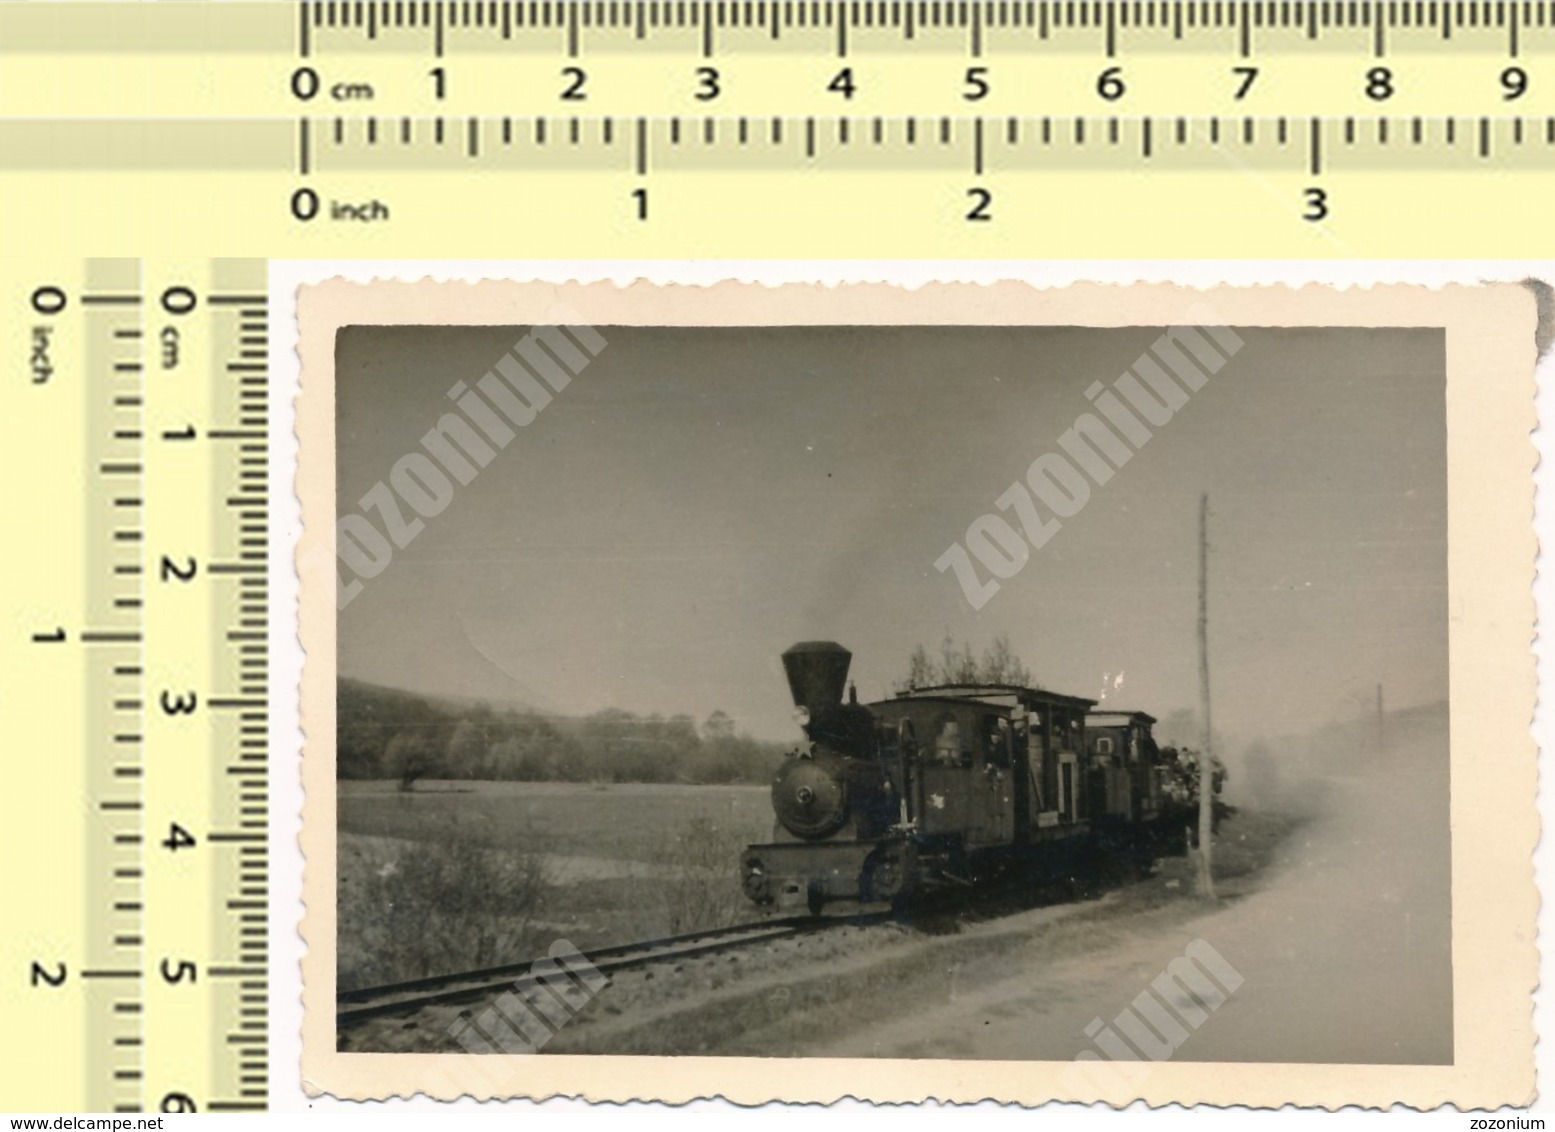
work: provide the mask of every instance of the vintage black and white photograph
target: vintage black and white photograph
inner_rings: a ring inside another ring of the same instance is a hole
[[[1262,323],[1208,295],[1155,322],[872,320],[633,324],[566,310],[523,322],[342,321],[331,336],[334,521],[333,813],[332,898],[333,1053],[455,1055],[474,1068],[568,1055],[1043,1064],[1053,1095],[1145,1096],[1152,1077],[1188,1066],[1462,1067],[1465,1024],[1484,1000],[1454,958],[1465,827],[1452,808],[1486,721],[1454,699],[1451,635],[1470,612],[1454,594],[1448,326]],[[1531,950],[1508,941],[1507,977],[1532,976]],[[1532,798],[1507,803],[1510,818],[1531,821]]]

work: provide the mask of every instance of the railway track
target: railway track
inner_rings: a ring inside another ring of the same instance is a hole
[[[674,960],[698,958],[880,918],[867,916],[841,919],[790,918],[764,921],[587,951],[587,959],[606,977],[623,971]],[[342,992],[337,995],[337,1029],[383,1016],[412,1014],[428,1006],[480,1000],[510,989],[514,980],[531,971],[533,961]]]

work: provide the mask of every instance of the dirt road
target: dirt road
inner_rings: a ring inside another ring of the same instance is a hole
[[[1245,980],[1176,1053],[1177,1060],[1440,1064],[1452,1061],[1449,863],[1445,775],[1417,774],[1329,782],[1321,814],[1286,843],[1256,892],[1212,913],[1160,928],[1119,921],[1112,946],[1056,959],[1039,946],[946,970],[949,994],[925,1009],[922,995],[856,1004],[856,1016],[873,1021],[804,1051],[819,1056],[948,1057],[1066,1060],[1093,1046],[1084,1029],[1096,1018],[1109,1022],[1196,937],[1209,942]]]

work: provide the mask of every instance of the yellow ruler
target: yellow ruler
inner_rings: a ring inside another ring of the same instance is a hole
[[[0,996],[7,1022],[0,1040],[0,1107],[12,1111],[218,1111],[263,1108],[267,1081],[267,547],[268,319],[262,260],[0,260],[0,355],[9,360],[0,400],[8,437],[0,452],[9,536],[1,572],[6,613],[0,638],[0,722],[10,756],[0,818],[6,929],[0,933]]]
[[[1555,4],[1548,0],[1247,0],[838,0],[328,0],[164,3],[6,3],[0,13],[0,246],[183,254],[465,256],[1519,256],[1547,253],[1555,169]]]

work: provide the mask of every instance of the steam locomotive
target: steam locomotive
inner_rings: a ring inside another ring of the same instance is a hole
[[[807,746],[787,757],[773,780],[774,840],[748,846],[741,861],[744,892],[756,904],[819,913],[831,901],[903,904],[935,888],[976,886],[1013,869],[1035,883],[1059,882],[1090,869],[1099,855],[1144,866],[1163,851],[1181,822],[1162,790],[1162,754],[1150,733],[1154,718],[1139,711],[1094,711],[1098,701],[1020,686],[993,684],[916,687],[883,701],[861,705],[847,679],[852,653],[833,641],[797,643],[781,656]]]

